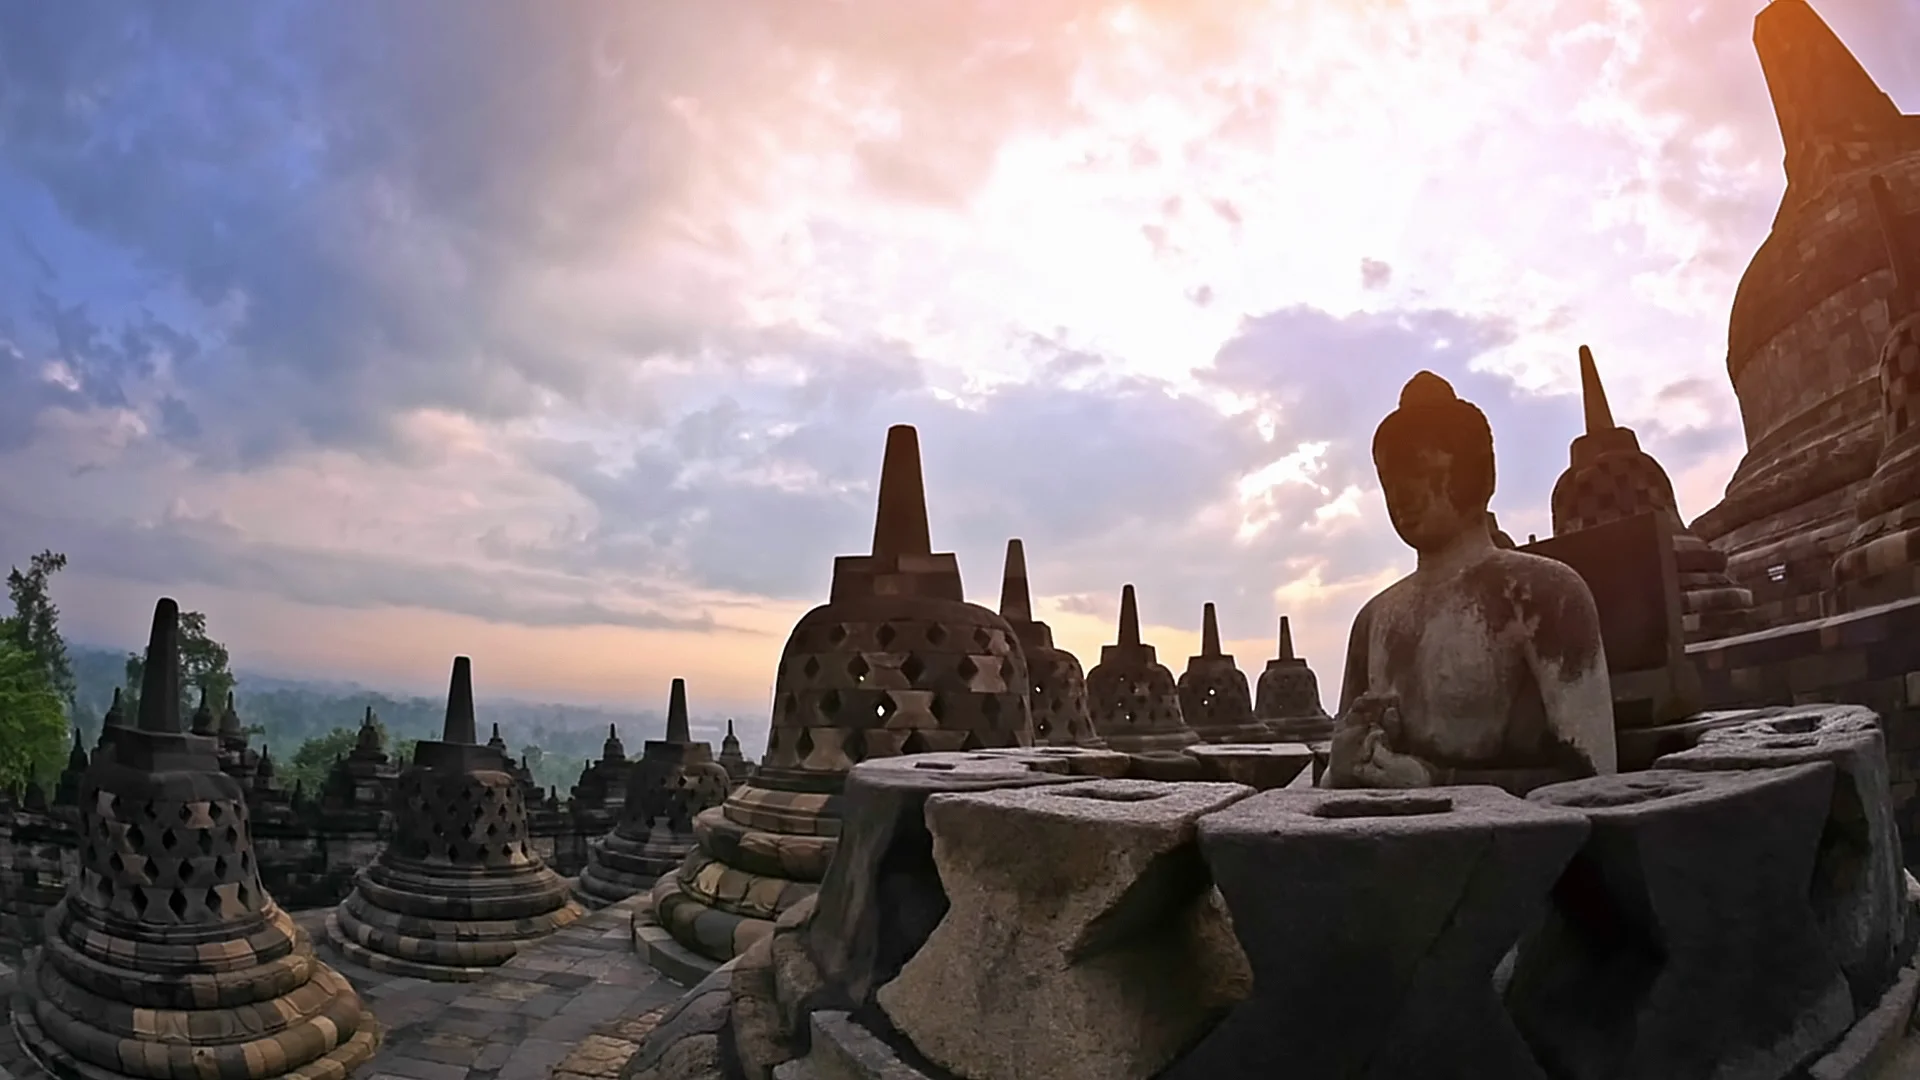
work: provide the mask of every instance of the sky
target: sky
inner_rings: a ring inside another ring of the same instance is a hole
[[[439,693],[452,654],[473,655],[478,694],[660,709],[671,677],[686,677],[695,715],[738,714],[744,736],[763,738],[774,667],[792,621],[825,598],[833,555],[866,551],[886,426],[919,426],[936,550],[956,551],[971,598],[994,604],[1006,538],[1024,538],[1039,613],[1088,665],[1112,636],[1121,584],[1137,585],[1146,637],[1176,671],[1197,648],[1201,605],[1211,600],[1243,670],[1261,669],[1283,612],[1332,702],[1352,613],[1413,562],[1388,525],[1368,452],[1372,430],[1417,369],[1438,371],[1490,416],[1500,471],[1493,509],[1514,537],[1550,533],[1546,501],[1580,423],[1576,347],[1593,346],[1616,414],[1667,467],[1689,519],[1715,503],[1744,448],[1725,366],[1727,310],[1784,190],[1779,137],[1750,35],[1759,0],[703,0],[697,3],[322,0],[136,5],[0,0],[0,565],[50,547],[71,557],[54,590],[70,640],[135,646],[161,593],[203,612],[241,669]],[[1905,112],[1920,105],[1920,0],[1822,0],[1815,5]]]

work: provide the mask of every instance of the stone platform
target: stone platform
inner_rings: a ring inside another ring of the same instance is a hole
[[[684,991],[659,977],[631,950],[629,902],[600,911],[532,945],[476,983],[437,982],[379,972],[352,964],[326,945],[319,947],[326,959],[352,982],[384,1028],[383,1044],[372,1060],[353,1072],[355,1080],[606,1080],[618,1077],[647,1031]],[[38,1080],[45,1075],[21,1052],[8,1025],[0,1024],[0,1080]],[[298,913],[294,920],[321,942],[325,910]],[[16,971],[0,964],[0,1001],[12,994]]]

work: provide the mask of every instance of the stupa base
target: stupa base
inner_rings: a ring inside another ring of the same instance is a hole
[[[326,917],[328,941],[342,956],[368,969],[388,974],[452,982],[478,980],[509,960],[523,948],[584,917],[586,909],[570,899],[550,913],[509,921],[452,920],[401,915],[373,906],[358,890]]]

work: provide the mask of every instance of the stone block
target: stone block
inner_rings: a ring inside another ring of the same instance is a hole
[[[1531,803],[1489,786],[1421,790],[1268,791],[1200,821],[1201,844],[1253,972],[1253,992],[1166,1074],[1166,1080],[1203,1080],[1233,1076],[1313,1076],[1417,1080],[1429,1077],[1539,1077],[1543,1075],[1496,996],[1492,973],[1540,909],[1562,868],[1580,847],[1589,829],[1580,814]]]
[[[933,1063],[972,1080],[1064,1080],[1071,1077],[1143,1080],[1158,1073],[1229,1005],[1248,993],[1248,972],[1196,842],[1196,821],[1253,793],[1237,784],[1092,780],[1076,784],[934,796],[927,801],[926,820],[949,910],[923,946],[875,996],[887,1019]]]
[[[1800,710],[1707,733],[1695,749],[1662,757],[1656,766],[1663,769],[1732,770],[1771,768],[1825,761],[1835,766],[1836,778],[1814,866],[1811,896],[1815,917],[1828,944],[1846,975],[1858,1010],[1869,1009],[1893,978],[1906,928],[1905,878],[1882,734],[1877,720],[1869,711],[1849,705]]]
[[[933,841],[926,822],[926,803],[931,795],[1073,783],[1075,778],[1060,772],[1036,771],[1028,754],[931,753],[867,761],[851,770],[842,797],[843,824],[839,848],[820,890],[807,934],[807,947],[836,1000],[855,1011],[867,1005],[875,988],[893,979],[945,916],[950,905],[934,862]],[[1057,756],[1042,761],[1065,763],[1069,759]]]
[[[1854,1017],[1847,983],[1819,931],[1808,896],[1820,836],[1831,802],[1835,770],[1824,762],[1785,769],[1705,772],[1662,770],[1595,778],[1541,788],[1529,797],[1538,803],[1581,811],[1592,825],[1591,837],[1555,887],[1550,915],[1520,945],[1506,1000],[1520,1029],[1550,1074],[1570,1080],[1679,1080],[1783,1077],[1841,1035]]]
[[[1187,748],[1185,753],[1199,761],[1203,778],[1207,780],[1240,783],[1259,791],[1285,788],[1314,762],[1314,752],[1305,743],[1283,743],[1253,744],[1202,744]]]

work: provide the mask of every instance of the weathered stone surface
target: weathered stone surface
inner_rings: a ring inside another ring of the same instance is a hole
[[[1045,1080],[1084,1077],[1125,1080],[1154,1076],[1226,1006],[1247,994],[1247,970],[1196,844],[1195,821],[1252,793],[1242,785],[1095,780],[1065,785],[934,796],[927,801],[926,822],[934,838],[934,860],[951,907],[923,946],[876,996],[886,1016],[927,1058],[970,1080]]]
[[[1398,407],[1381,422],[1373,439],[1373,455],[1394,529],[1420,556],[1414,571],[1370,599],[1356,615],[1349,640],[1342,704],[1325,779],[1333,787],[1413,787],[1494,782],[1476,774],[1506,772],[1508,787],[1615,771],[1614,717],[1600,622],[1588,584],[1564,563],[1494,545],[1485,519],[1495,480],[1494,439],[1484,414],[1431,372],[1421,371],[1402,388]]]
[[[1008,540],[999,612],[1013,629],[1025,653],[1030,682],[1030,700],[1035,745],[1096,747],[1105,745],[1093,729],[1085,677],[1078,658],[1055,644],[1050,626],[1034,618],[1023,543],[1018,538]]]
[[[1287,787],[1315,760],[1311,747],[1298,743],[1263,743],[1259,744],[1216,744],[1191,746],[1184,752],[1199,761],[1203,779],[1238,783],[1262,791]]]
[[[1283,614],[1280,619],[1277,655],[1268,661],[1255,686],[1255,714],[1269,729],[1272,738],[1293,742],[1315,742],[1330,739],[1334,720],[1325,712],[1316,675],[1304,659],[1295,655],[1289,618]]]
[[[1126,777],[1132,767],[1131,755],[1110,750],[1084,747],[1036,746],[1028,748],[992,749],[972,752],[977,754],[1016,759],[1039,771],[1060,773],[1077,777],[1114,779]]]
[[[1267,741],[1271,734],[1268,726],[1255,718],[1253,699],[1246,675],[1238,669],[1233,656],[1222,651],[1216,606],[1209,602],[1203,606],[1202,653],[1191,657],[1177,684],[1183,719],[1201,741],[1211,743],[1246,743]]]
[[[1771,768],[1825,761],[1836,767],[1836,779],[1813,870],[1811,898],[1815,915],[1828,946],[1845,971],[1857,1010],[1868,1010],[1892,980],[1906,933],[1907,905],[1899,836],[1893,819],[1885,742],[1878,719],[1870,711],[1854,706],[1807,707],[1746,724],[1707,732],[1695,749],[1665,756],[1655,766],[1662,769],[1735,770]]]
[[[1491,976],[1502,956],[1542,908],[1557,876],[1588,834],[1580,814],[1529,803],[1488,787],[1403,791],[1269,791],[1200,820],[1201,845],[1253,971],[1253,993],[1166,1074],[1167,1080],[1283,1075],[1414,1080],[1426,1077],[1544,1077],[1495,995]]]
[[[739,1080],[738,1065],[730,1034],[733,962],[721,965],[686,993],[651,1031],[628,1063],[625,1080]]]
[[[937,1080],[929,1074],[903,1061],[896,1051],[845,1012],[821,1011],[810,1017],[810,1051],[808,1056],[774,1070],[774,1080]]]
[[[1062,772],[1038,771],[1034,766],[1068,759],[986,754],[924,754],[862,763],[850,773],[843,794],[843,829],[837,854],[822,884],[808,936],[808,949],[842,1007],[857,1011],[869,1003],[873,989],[893,979],[948,912],[949,902],[936,867],[925,811],[928,798],[942,793],[973,792],[1069,783],[1076,779]]]
[[[1556,887],[1549,917],[1521,943],[1506,999],[1521,1030],[1543,1064],[1555,1077],[1666,1080],[1781,1077],[1841,1034],[1854,1016],[1847,985],[1816,925],[1808,896],[1818,843],[1832,797],[1834,768],[1825,762],[1775,770],[1711,772],[1660,770],[1586,780],[1540,789],[1530,799],[1586,814],[1592,835]]]

